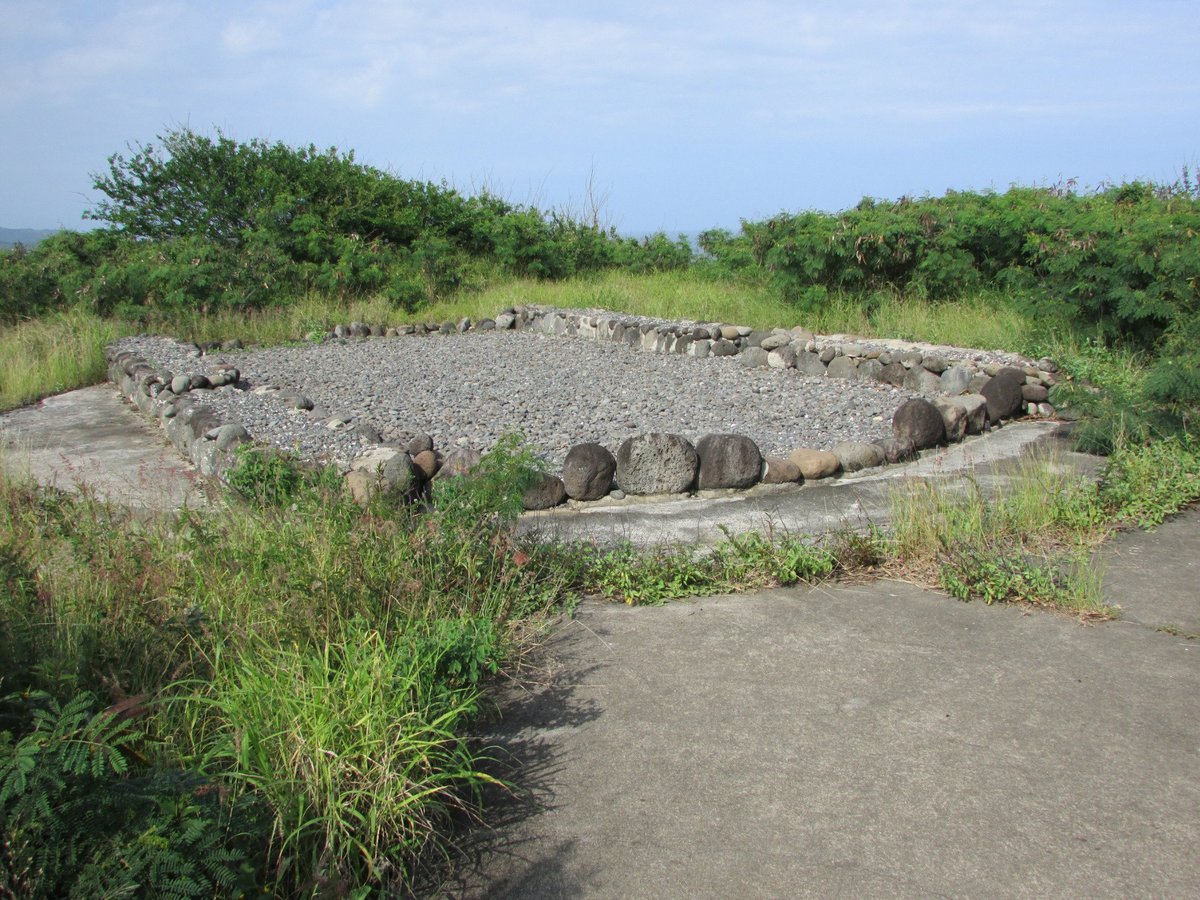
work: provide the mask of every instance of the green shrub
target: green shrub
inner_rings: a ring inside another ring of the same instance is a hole
[[[256,867],[248,862],[247,849],[234,828],[247,823],[245,803],[223,809],[220,793],[202,778],[178,772],[133,773],[140,735],[130,721],[110,712],[95,712],[95,698],[83,692],[61,706],[49,694],[11,695],[0,702],[26,726],[22,732],[0,731],[0,894],[36,898],[119,896],[133,894],[151,897],[209,897],[253,889]]]
[[[1065,188],[1013,188],[1003,194],[949,192],[943,197],[903,198],[894,202],[867,200],[841,213],[780,214],[763,222],[744,222],[739,236],[710,231],[701,244],[720,267],[740,271],[752,260],[785,296],[803,305],[815,302],[814,288],[866,295],[881,289],[894,289],[932,300],[951,300],[987,289],[1007,293],[1036,313],[1069,321],[1110,341],[1123,341],[1144,349],[1154,347],[1174,328],[1196,316],[1200,287],[1196,279],[1195,235],[1200,229],[1200,198],[1186,186],[1157,186],[1135,182],[1084,194]]]

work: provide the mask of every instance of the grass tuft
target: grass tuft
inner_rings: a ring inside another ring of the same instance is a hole
[[[921,581],[937,584],[959,599],[1024,602],[1069,610],[1087,617],[1108,617],[1111,612],[1101,598],[1099,579],[1087,564],[1091,550],[1108,532],[1109,517],[1094,485],[1083,483],[1063,472],[1052,457],[1027,459],[1017,477],[1001,492],[986,491],[976,478],[967,478],[958,488],[922,481],[907,482],[891,496],[893,556]]]

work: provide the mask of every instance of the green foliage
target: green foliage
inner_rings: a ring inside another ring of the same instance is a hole
[[[1100,596],[1098,576],[1086,563],[1085,550],[1100,539],[1110,527],[1110,517],[1095,488],[1064,473],[1052,457],[1029,460],[1007,490],[988,495],[973,478],[963,486],[912,481],[894,492],[891,498],[891,555],[904,565],[923,573],[930,573],[949,592],[958,598],[1025,602],[1068,609],[1084,615],[1105,616],[1109,613]]]
[[[534,555],[548,554],[554,565],[565,573],[569,584],[577,591],[632,605],[654,605],[682,598],[815,581],[833,574],[839,564],[830,549],[790,535],[736,534],[726,531],[724,540],[708,552],[677,545],[662,545],[645,551],[626,543],[610,548],[575,545],[540,545]]]
[[[834,215],[821,213],[781,214],[763,222],[743,222],[740,236],[708,231],[701,244],[717,268],[741,272],[751,264],[769,275],[777,287],[803,309],[813,309],[825,291],[850,291],[862,296],[886,287],[937,300],[951,300],[986,288],[1010,294],[1040,312],[1060,315],[1107,338],[1150,348],[1181,322],[1189,322],[1198,314],[1200,287],[1196,277],[1200,226],[1200,198],[1183,186],[1156,186],[1135,182],[1084,195],[1070,188],[1013,188],[1003,194],[949,192],[942,198],[901,199],[894,202],[866,200],[853,209]]]
[[[980,599],[989,605],[997,601],[1034,603],[1072,609],[1085,609],[1094,604],[1094,599],[1088,596],[1089,581],[1071,576],[1085,563],[1079,559],[1066,568],[1061,560],[1054,563],[1012,557],[1010,548],[996,543],[981,545],[956,545],[948,541],[939,560],[939,579],[942,586],[950,595],[962,600]]]
[[[312,292],[343,299],[382,294],[407,312],[477,285],[483,275],[497,269],[518,276],[553,280],[619,267],[640,273],[685,269],[692,257],[686,240],[670,240],[660,233],[636,242],[564,214],[515,205],[486,193],[466,198],[448,186],[407,180],[355,161],[353,154],[254,139],[241,143],[217,131],[215,138],[179,127],[109,158],[107,171],[93,174],[93,186],[103,197],[86,215],[110,227],[83,234],[63,232],[28,250],[17,248],[0,255],[0,323],[76,304],[105,316],[115,313],[142,321],[155,310],[257,309]]]
[[[262,508],[280,507],[302,499],[319,500],[337,492],[340,487],[340,479],[336,471],[328,467],[319,467],[306,464],[294,454],[268,447],[245,443],[236,449],[236,462],[225,472],[225,481],[229,488],[246,500]]]
[[[1111,455],[1099,487],[1099,498],[1115,522],[1149,528],[1160,524],[1164,519],[1200,498],[1200,445],[1195,438],[1173,436],[1166,439],[1139,445],[1126,444],[1115,449]]]
[[[422,850],[451,812],[470,808],[474,787],[489,780],[460,732],[476,711],[480,674],[495,666],[493,634],[486,623],[445,620],[428,632],[392,630],[386,635],[358,618],[335,626],[325,639],[309,645],[280,646],[256,640],[234,657],[221,659],[203,695],[187,698],[204,736],[203,754],[228,782],[262,796],[273,813],[273,867],[278,889],[300,892],[308,885],[340,895],[365,883],[394,888],[403,884],[407,864]]]
[[[133,773],[141,735],[128,720],[109,712],[95,712],[95,697],[83,692],[62,705],[47,694],[12,695],[0,702],[17,716],[24,732],[0,731],[0,895],[38,898],[115,896],[130,894],[165,898],[210,897],[252,887],[254,870],[245,864],[245,852],[231,826],[235,817],[245,819],[245,806],[223,809],[219,795],[205,780],[175,772]]]
[[[536,615],[563,596],[564,578],[553,561],[511,533],[531,460],[511,441],[481,464],[478,478],[453,479],[435,491],[431,507],[420,510],[379,504],[365,511],[323,483],[312,484],[287,461],[263,456],[248,471],[250,484],[261,475],[266,503],[139,523],[101,503],[0,480],[0,675],[6,689],[43,689],[62,699],[82,690],[152,695],[140,729],[154,735],[153,750],[175,769],[207,771],[219,793],[259,804],[263,821],[250,825],[249,858],[279,894],[302,893],[322,879],[331,888],[402,885],[412,859],[435,845],[449,815],[471,808],[481,779],[474,761],[478,749],[463,740],[481,688],[510,652],[509,619]],[[181,809],[179,823],[116,835],[109,856],[131,871],[142,857],[122,843],[171,833],[170,846],[186,849],[174,831],[196,835],[186,791],[162,814]],[[244,761],[238,755],[248,745],[259,749]]]

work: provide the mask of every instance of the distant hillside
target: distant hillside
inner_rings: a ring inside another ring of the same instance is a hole
[[[0,249],[8,249],[19,243],[30,249],[44,238],[57,233],[58,229],[36,229],[20,228],[16,229],[0,227]]]

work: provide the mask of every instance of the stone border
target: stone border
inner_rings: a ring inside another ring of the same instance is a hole
[[[893,437],[875,442],[846,441],[829,450],[798,447],[786,457],[763,457],[753,439],[737,434],[709,434],[693,445],[680,435],[651,433],[626,438],[615,455],[598,443],[585,443],[570,448],[560,473],[547,473],[523,497],[527,510],[548,509],[566,502],[715,490],[743,490],[760,483],[798,483],[912,459],[922,450],[960,441],[1016,416],[1055,416],[1047,394],[1057,379],[1058,365],[1046,358],[1033,363],[1011,354],[941,348],[923,349],[893,341],[822,338],[801,327],[764,331],[723,323],[668,322],[601,311],[526,306],[506,309],[494,318],[384,328],[357,322],[307,336],[309,340],[459,334],[477,330],[531,329],[550,336],[624,344],[635,350],[699,357],[736,357],[737,364],[795,371],[798,375],[880,381],[928,396],[906,400],[893,415]],[[239,371],[230,364],[218,365],[212,375],[176,375],[131,352],[109,349],[109,379],[144,413],[161,421],[169,441],[205,475],[218,478],[234,462],[236,447],[254,439],[240,423],[221,421],[212,407],[189,400],[189,392],[238,385]],[[453,450],[442,456],[428,435],[417,436],[407,447],[378,445],[355,457],[345,477],[348,490],[362,502],[379,492],[406,497],[419,496],[430,479],[468,473],[481,458],[479,451]],[[312,403],[296,391],[272,390],[274,397],[293,409],[312,410]],[[198,357],[208,350],[242,349],[240,340],[194,348]]]

